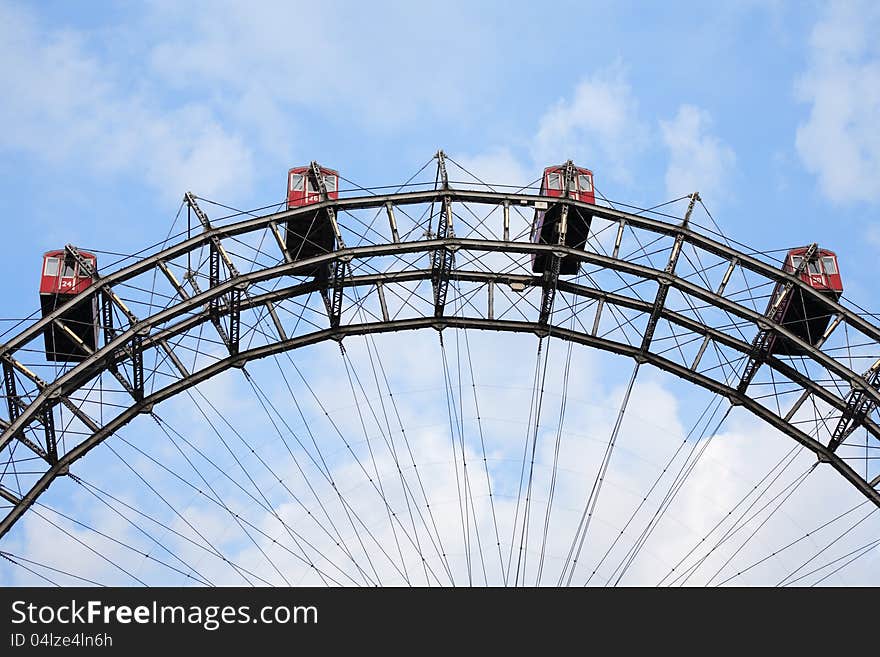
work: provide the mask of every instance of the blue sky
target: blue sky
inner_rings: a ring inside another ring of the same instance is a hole
[[[529,176],[547,159],[574,157],[597,171],[597,183],[609,197],[653,203],[687,192],[695,182],[727,231],[746,242],[767,248],[818,238],[840,246],[842,224],[853,246],[863,245],[877,216],[876,81],[876,46],[867,38],[875,22],[858,19],[854,3],[720,3],[716,4],[562,3],[553,15],[526,4],[445,3],[442,9],[403,3],[360,9],[324,2],[318,11],[292,3],[240,5],[156,3],[123,7],[96,3],[84,7],[63,3],[4,4],[3,80],[9,99],[4,109],[3,211],[8,216],[26,215],[52,230],[26,231],[17,242],[39,250],[74,236],[93,244],[157,237],[186,188],[250,207],[278,197],[287,165],[317,159],[339,166],[351,180],[371,184],[399,181],[440,147],[465,160],[505,154]],[[866,258],[869,252],[856,248],[853,258]],[[54,216],[65,216],[63,235]],[[680,176],[668,178],[677,161]]]
[[[0,78],[5,98],[0,110],[0,206],[6,236],[0,268],[4,317],[24,317],[35,308],[40,253],[68,243],[127,254],[164,238],[185,190],[238,207],[259,207],[282,199],[287,167],[319,160],[361,185],[400,184],[440,148],[490,182],[523,183],[536,179],[544,165],[571,159],[594,170],[597,187],[609,198],[647,207],[697,190],[729,237],[766,251],[815,241],[838,252],[847,296],[872,310],[878,307],[875,264],[880,250],[880,129],[880,9],[873,2],[557,2],[551,10],[537,3],[443,3],[155,2],[141,3],[0,2]]]

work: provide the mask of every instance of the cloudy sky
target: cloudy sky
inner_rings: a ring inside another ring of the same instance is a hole
[[[714,3],[560,2],[548,5],[518,2],[373,3],[223,2],[72,3],[0,2],[0,125],[0,206],[6,235],[0,267],[4,318],[25,317],[35,308],[39,254],[65,244],[129,254],[164,238],[186,189],[236,207],[259,207],[283,199],[286,168],[318,159],[363,186],[402,183],[440,147],[490,183],[528,183],[548,164],[571,159],[595,171],[596,185],[607,197],[646,207],[698,190],[727,235],[764,251],[815,242],[838,252],[848,298],[874,310],[880,305],[874,272],[880,246],[880,81],[880,9],[875,2],[728,2]],[[717,467],[696,475],[695,493],[683,500],[675,527],[659,530],[653,555],[633,566],[634,581],[658,580],[710,527],[731,501],[788,452],[790,444],[743,418],[722,428],[739,439],[719,440],[708,457]],[[612,540],[648,482],[690,426],[675,383],[648,373],[635,389],[643,417],[628,423],[620,439],[634,454],[615,471],[618,495],[611,495],[598,534]],[[575,524],[585,483],[592,477],[622,392],[616,381],[603,386],[602,372],[615,366],[604,356],[581,354],[573,393],[585,402],[575,423],[595,440],[566,442],[571,468],[559,491]],[[820,504],[827,520],[861,501],[832,477],[794,503],[800,511],[754,552],[755,558],[823,521],[808,512]],[[19,554],[40,554],[45,563],[53,562],[45,526],[33,521],[8,538]],[[519,379],[528,388],[533,361],[499,372],[497,357],[480,360],[485,385]],[[486,389],[485,400],[500,423],[510,405],[528,405],[527,391]],[[833,583],[877,582],[877,550],[834,578]],[[83,556],[79,568],[102,581],[133,583],[101,561]],[[422,432],[425,463],[432,462],[431,441],[449,439],[426,419]],[[223,537],[229,521],[196,505],[202,524]],[[754,582],[774,583],[800,563],[799,555]],[[212,383],[216,399],[234,400],[240,381]],[[455,470],[448,466],[430,480],[441,500]],[[226,546],[244,561],[261,559],[238,537]],[[301,511],[273,499],[271,515],[296,518]],[[472,509],[475,524],[489,528],[487,499]],[[428,345],[413,339],[409,347],[437,359],[435,340]],[[167,412],[187,425],[186,404],[174,401]],[[0,582],[32,581],[3,565]],[[402,409],[419,428],[417,394]],[[54,499],[52,503],[82,510],[88,499]],[[397,540],[391,521],[377,530],[390,545]],[[644,436],[663,434],[667,443],[655,452]],[[823,507],[822,492],[834,489],[841,499]],[[340,406],[341,422],[357,423],[357,414]],[[338,476],[357,478],[340,456]],[[90,510],[125,536],[130,529]],[[877,537],[877,517],[859,528]],[[425,379],[443,380],[436,361]],[[553,462],[552,440],[543,453],[544,463]],[[512,442],[521,447],[525,418]],[[500,428],[496,453],[507,453]],[[317,349],[310,364],[332,356]]]

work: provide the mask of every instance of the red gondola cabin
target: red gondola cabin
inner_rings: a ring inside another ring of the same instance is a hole
[[[335,238],[326,208],[299,214],[288,221],[286,233],[286,246],[294,261],[309,258],[335,250]],[[314,174],[311,166],[302,166],[289,169],[287,185],[287,209],[293,209],[318,203],[323,201],[319,181]],[[339,176],[337,171],[322,167],[318,167],[329,200],[338,199]]]
[[[822,303],[795,286],[776,313],[781,317],[778,321],[799,338],[810,344],[816,345],[830,324],[831,315]],[[843,288],[836,255],[829,250],[819,249],[807,264],[800,276],[801,280],[822,294],[836,301],[840,298]],[[791,275],[795,273],[809,247],[802,247],[789,250],[782,269]],[[804,351],[791,341],[778,336],[771,348],[771,353],[783,355],[801,355]],[[778,283],[769,301],[768,314],[783,289],[783,283]]]
[[[97,303],[95,295],[91,295],[66,311],[57,319],[74,334],[76,339],[56,323],[49,324],[44,331],[44,342],[47,361],[81,361],[88,355],[79,342],[91,350],[95,350],[97,345]],[[65,249],[45,253],[43,258],[40,287],[41,312],[44,317],[52,313],[71,298],[88,289],[95,281]],[[91,263],[92,270],[97,273],[97,260],[94,254],[83,251],[78,251],[82,258]]]
[[[532,232],[532,242],[544,244],[557,244],[562,205],[554,204],[546,209],[536,209]],[[570,207],[568,212],[565,245],[574,248],[583,249],[588,237],[592,216],[582,208]],[[573,174],[568,183],[569,198],[595,205],[595,197],[592,172],[586,168],[572,167]],[[564,197],[566,189],[566,164],[545,167],[540,192],[541,196]],[[564,256],[560,263],[560,274],[575,274],[579,271],[580,262],[575,256]],[[549,265],[549,254],[541,253],[532,255],[532,268],[535,273],[543,273]]]

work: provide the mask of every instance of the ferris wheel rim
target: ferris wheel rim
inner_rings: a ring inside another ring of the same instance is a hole
[[[550,324],[446,316],[331,328],[275,344],[276,350],[263,347],[258,355],[249,349],[181,379],[188,384],[163,397],[158,392],[131,406],[118,417],[127,417],[122,424],[112,420],[64,455],[43,476],[0,523],[0,539],[56,477],[65,473],[69,466],[140,413],[175,394],[232,367],[242,366],[252,359],[350,335],[430,328],[463,328],[532,333],[566,339],[644,361],[741,404],[761,419],[803,444],[832,466],[879,507],[880,494],[875,487],[877,480],[870,482],[858,475],[841,457],[787,421],[777,423],[773,414],[759,411],[765,407],[734,388],[719,388],[712,379],[684,369],[655,354]],[[555,245],[451,237],[402,243],[353,247],[252,272],[230,279],[133,324],[112,342],[95,351],[92,356],[47,385],[14,422],[5,428],[0,447],[12,440],[17,429],[33,419],[43,403],[65,395],[65,386],[89,379],[88,372],[105,371],[115,350],[133,335],[193,308],[198,308],[235,287],[279,277],[305,265],[354,260],[395,252],[429,253],[438,249],[511,252],[516,254],[558,252],[578,256],[585,262],[682,287],[708,303],[732,312],[760,327],[770,325],[774,331],[802,347],[809,357],[855,384],[860,375],[762,315],[668,272],[587,251]],[[98,284],[111,286],[157,266],[160,262],[206,244],[209,240],[260,229],[319,207],[375,208],[390,202],[418,202],[450,196],[460,202],[491,200],[494,204],[541,200],[536,196],[445,190],[336,200],[303,209],[291,210],[212,229],[152,255],[102,278]],[[826,298],[801,280],[684,227],[571,200],[555,198],[551,200],[583,207],[598,216],[627,218],[650,230],[677,236],[704,249],[707,245],[773,280],[791,282],[852,324],[870,328],[865,333],[880,340],[880,330],[838,302]],[[0,357],[7,359],[16,348],[39,333],[52,318],[37,321],[0,347]],[[539,279],[502,272],[470,272],[460,269],[453,276],[482,275],[511,280]],[[772,356],[765,364],[789,374],[796,371]],[[91,288],[58,308],[56,314],[96,292]],[[576,292],[576,284],[559,280],[559,289]],[[868,417],[862,424],[877,436],[880,431]],[[315,283],[301,285],[301,294],[317,288]],[[662,308],[663,318],[675,320],[675,313]],[[207,310],[195,318],[202,324],[208,321]],[[813,383],[811,390],[821,398],[822,386]],[[868,387],[867,393],[880,401],[880,392]],[[701,324],[707,336],[715,329]],[[429,270],[408,273],[425,277]],[[824,400],[834,403],[841,401],[832,395]],[[597,291],[611,299],[609,292]]]
[[[552,203],[588,210],[592,215],[611,220],[622,220],[634,227],[667,236],[681,236],[684,241],[709,252],[735,260],[737,264],[776,282],[788,282],[819,303],[838,314],[867,335],[880,342],[880,326],[875,326],[847,307],[822,294],[799,278],[688,227],[632,213],[567,198],[523,194],[447,189],[345,198],[320,202],[211,228],[100,278],[101,286],[118,284],[155,267],[159,262],[178,257],[208,244],[211,240],[245,234],[318,210],[329,208],[345,210],[382,208],[388,204],[403,205],[430,202],[445,198],[462,203],[482,203],[491,205],[520,204],[532,209],[536,202]],[[407,245],[420,244],[428,248],[437,248],[445,244],[465,246],[471,241],[498,244],[517,252],[530,254],[533,249],[563,252],[589,258],[594,257],[596,262],[625,261],[560,245],[550,245],[527,242],[446,238],[341,249],[327,254],[297,261],[297,266],[316,264],[370,252],[373,248],[393,250],[405,249]],[[51,316],[37,321],[0,345],[0,359],[37,334],[51,321]],[[78,301],[94,293],[93,288],[82,292],[56,308],[54,316],[73,306]]]

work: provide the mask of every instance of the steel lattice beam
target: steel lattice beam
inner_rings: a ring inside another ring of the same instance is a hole
[[[41,407],[41,419],[44,429],[46,449],[49,463],[53,465],[58,461],[57,441],[55,433],[53,405],[46,401]]]
[[[320,292],[327,314],[331,328],[338,328],[340,324],[346,275],[346,263],[338,258],[328,265],[329,274],[315,278],[320,286]]]
[[[454,268],[454,251],[444,244],[439,248],[434,249],[431,254],[432,274],[431,278],[434,298],[434,317],[441,317],[444,313],[449,282],[451,272]],[[452,221],[451,203],[448,197],[444,197],[441,202],[438,224],[437,235],[438,240],[446,240],[454,236]]]
[[[846,399],[847,404],[835,428],[828,446],[829,450],[833,452],[860,426],[864,425],[865,421],[878,406],[877,402],[865,393],[868,388],[876,390],[880,387],[880,359],[865,373],[863,385],[852,388]]]
[[[551,267],[542,275],[542,296],[539,317],[539,324],[544,325],[548,324],[552,311],[559,280],[559,275],[561,263],[561,258],[554,254],[547,261]]]
[[[4,378],[5,393],[7,405],[9,420],[11,424],[16,422],[20,415],[19,404],[20,400],[17,392],[17,388],[14,370],[11,364],[5,358],[2,363]]]
[[[339,328],[341,320],[343,297],[346,269],[346,264],[340,260],[336,260],[333,265],[331,277],[332,290],[331,309],[330,322],[331,328]]]

